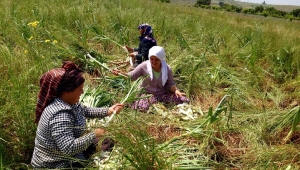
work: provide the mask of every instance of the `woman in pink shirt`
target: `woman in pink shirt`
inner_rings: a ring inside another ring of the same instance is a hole
[[[116,75],[121,74],[126,75],[132,79],[133,81],[137,79],[142,76],[146,77],[141,86],[146,90],[146,94],[152,94],[153,96],[136,101],[132,104],[132,108],[141,111],[145,112],[149,109],[150,105],[156,103],[161,102],[165,104],[169,104],[171,103],[176,104],[189,103],[189,99],[185,98],[185,93],[183,93],[177,88],[173,78],[173,73],[170,66],[166,64],[165,57],[165,52],[163,47],[157,46],[153,46],[149,51],[149,60],[145,61],[139,65],[133,70],[128,73],[124,73],[119,70],[114,70],[112,73]]]

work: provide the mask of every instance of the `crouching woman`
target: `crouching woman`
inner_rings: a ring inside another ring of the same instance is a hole
[[[140,97],[142,97],[148,94],[152,94],[151,98],[146,98],[135,101],[131,106],[132,108],[143,112],[147,112],[147,111],[151,105],[156,103],[161,102],[165,104],[176,104],[174,105],[185,103],[190,103],[189,99],[185,97],[185,93],[183,93],[177,88],[173,78],[173,73],[170,66],[166,64],[165,57],[165,52],[163,47],[157,46],[153,46],[149,51],[149,60],[145,61],[136,67],[135,69],[128,73],[124,73],[119,70],[113,70],[113,74],[117,75],[122,74],[127,76],[131,78],[132,81],[137,80],[140,76],[146,77],[141,86],[147,92]]]
[[[79,163],[89,158],[86,153],[87,149],[96,144],[104,134],[106,130],[98,128],[91,132],[86,132],[86,121],[85,117],[96,118],[102,118],[110,115],[114,112],[119,113],[124,106],[121,104],[116,104],[108,108],[99,108],[87,107],[78,102],[83,91],[84,83],[85,79],[82,75],[82,71],[72,62],[64,62],[62,68],[53,69],[43,74],[40,80],[40,90],[36,107],[36,118],[35,122],[38,123],[35,140],[35,145],[31,163],[34,168],[60,169],[63,168],[79,168],[84,166]]]

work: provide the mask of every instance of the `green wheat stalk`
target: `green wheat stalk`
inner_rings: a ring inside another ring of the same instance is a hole
[[[122,104],[127,103],[125,102],[130,103],[132,102],[143,98],[147,98],[151,96],[152,95],[148,95],[141,97],[137,97],[141,92],[142,91],[144,90],[141,88],[140,87],[145,78],[146,77],[140,77],[135,81],[133,82],[129,90],[125,96],[120,102]],[[108,120],[105,124],[106,127],[111,120],[112,120],[116,113],[115,110],[111,116],[110,116]]]
[[[286,144],[290,139],[294,133],[294,132],[298,130],[299,128],[297,127],[300,122],[300,106],[297,106],[291,110],[287,113],[283,119],[282,123],[279,125],[284,126],[288,124],[292,124],[291,129],[287,135],[283,140],[283,144]]]
[[[112,72],[112,70],[102,63],[97,60],[88,53],[85,55],[87,56],[97,63],[98,64],[103,68],[110,72]],[[118,74],[124,77],[129,78],[127,76],[120,73]]]

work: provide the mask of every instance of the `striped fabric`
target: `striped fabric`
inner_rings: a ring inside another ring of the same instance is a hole
[[[66,103],[59,98],[55,98],[53,102],[46,107],[41,116],[37,129],[35,141],[35,146],[31,162],[31,165],[35,168],[45,168],[49,169],[70,167],[71,163],[80,160],[86,160],[82,152],[88,148],[94,141],[96,137],[94,132],[86,132],[86,121],[85,117],[96,118],[96,117],[101,118],[107,116],[108,108],[95,108],[83,106],[82,104],[78,103],[74,105],[70,105]]]
[[[72,91],[81,85],[85,81],[83,76],[82,75],[82,70],[74,63],[69,61],[65,61],[62,66],[62,68],[56,68],[49,71],[42,75],[41,79],[40,80],[40,90],[36,107],[36,118],[35,123],[39,123],[38,122],[43,111],[51,102],[63,92]]]
[[[42,76],[40,79],[40,90],[36,107],[36,118],[35,123],[39,123],[38,122],[43,111],[47,105],[51,103],[58,94],[57,95],[57,90],[61,80],[65,72],[65,69],[63,68],[56,68],[58,69],[53,69],[42,75]]]

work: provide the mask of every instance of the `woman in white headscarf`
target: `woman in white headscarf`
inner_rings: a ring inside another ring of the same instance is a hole
[[[133,81],[138,79],[139,77],[144,76],[147,78],[142,82],[142,86],[145,90],[147,94],[152,94],[153,96],[149,98],[141,99],[133,103],[132,108],[135,109],[146,112],[149,108],[151,104],[154,104],[160,102],[167,104],[172,103],[176,104],[189,103],[189,99],[185,98],[185,93],[183,93],[177,88],[173,78],[173,74],[170,66],[166,64],[165,57],[165,52],[163,47],[157,46],[153,46],[149,51],[149,60],[142,63],[135,68],[135,69],[128,73],[123,73],[117,69],[112,72],[116,75],[121,74],[129,76]]]

